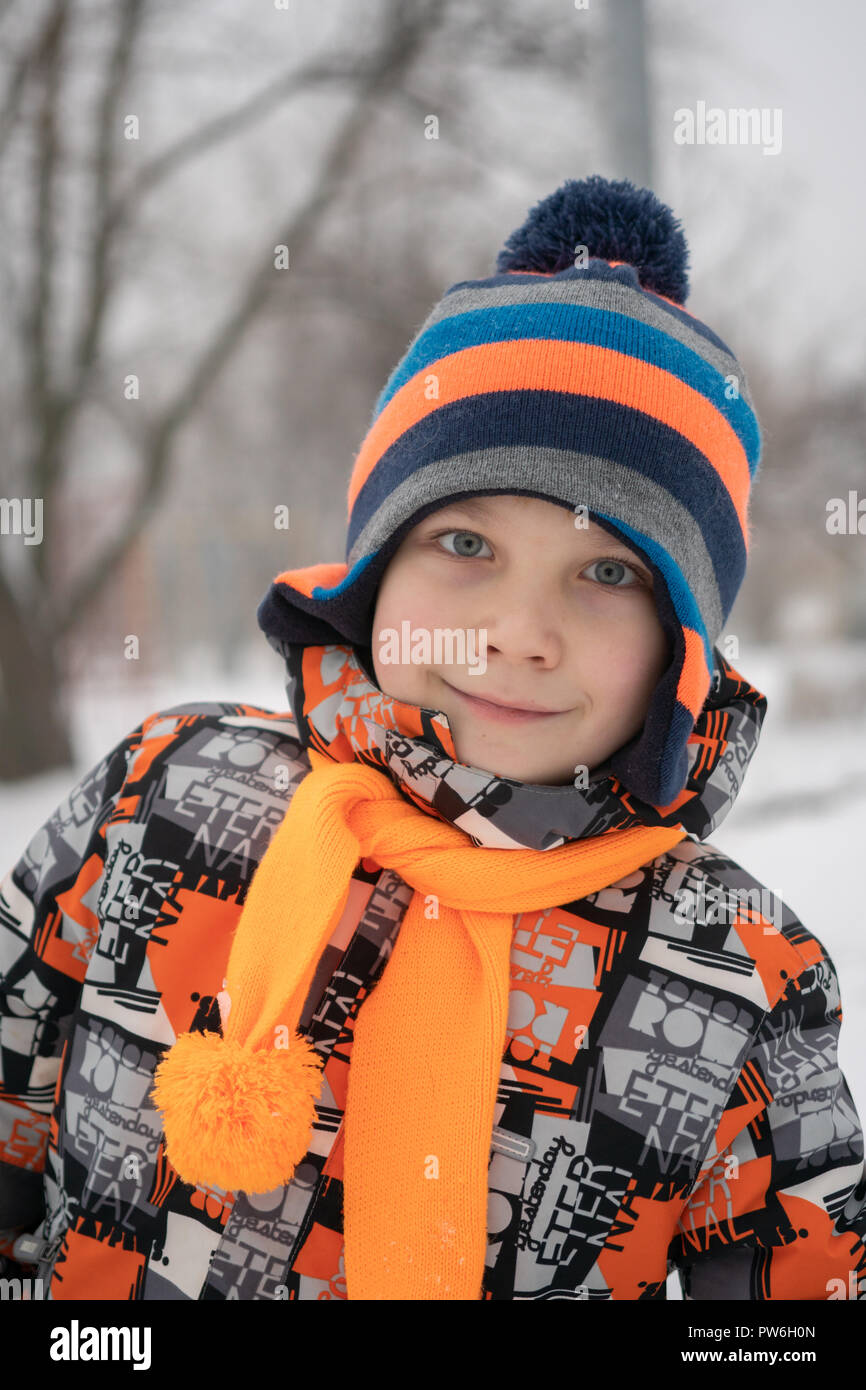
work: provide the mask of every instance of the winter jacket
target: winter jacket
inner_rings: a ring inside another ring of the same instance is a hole
[[[478,844],[549,844],[664,815],[638,803],[601,771],[583,788],[525,786],[453,763],[436,717],[381,697],[360,660],[354,687],[332,680],[348,649],[324,647],[321,661],[286,648],[293,711],[273,712],[245,704],[187,704],[151,713],[84,776],[34,836],[0,886],[0,1227],[21,1229],[27,1238],[2,1247],[43,1280],[47,1299],[128,1300],[345,1299],[342,1228],[342,1122],[355,1016],[385,967],[413,890],[398,875],[364,859],[353,875],[343,914],[319,963],[299,1026],[325,1060],[312,1146],[287,1185],[265,1195],[187,1185],[171,1167],[149,1091],[156,1064],[181,1031],[221,1031],[218,1003],[231,941],[251,879],[309,763],[308,745],[337,747],[382,767],[413,802],[463,828]],[[490,1151],[485,1299],[666,1299],[668,1273],[678,1270],[686,1299],[827,1300],[866,1297],[866,1182],[862,1128],[836,1054],[842,1016],[837,975],[828,953],[785,904],[707,839],[732,805],[757,742],[766,701],[718,655],[714,686],[694,736],[688,786],[667,815],[687,826],[687,838],[634,874],[592,895],[515,919],[508,1032]]]

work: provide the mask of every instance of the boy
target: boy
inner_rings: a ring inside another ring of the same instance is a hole
[[[757,741],[767,702],[715,648],[746,568],[748,499],[761,442],[741,368],[724,343],[686,311],[685,242],[670,212],[647,191],[595,178],[562,186],[509,239],[491,279],[455,285],[433,311],[384,389],[350,480],[347,562],[278,574],[259,608],[259,625],[286,661],[293,718],[243,705],[189,705],[150,715],[87,776],[34,839],[1,887],[3,1074],[0,1216],[11,1255],[39,1270],[53,1299],[663,1299],[674,1267],[689,1299],[859,1299],[866,1225],[862,1130],[835,1053],[841,1014],[835,968],[818,940],[749,874],[705,840],[733,804]]]

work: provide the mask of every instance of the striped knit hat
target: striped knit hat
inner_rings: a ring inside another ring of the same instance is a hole
[[[669,807],[687,781],[686,744],[711,687],[715,647],[744,577],[750,539],[748,513],[751,483],[760,462],[761,436],[743,370],[725,343],[686,309],[688,248],[675,215],[648,190],[596,177],[567,182],[535,207],[500,252],[493,277],[454,284],[426,319],[384,387],[349,482],[346,562],[319,564],[278,574],[258,607],[258,623],[273,645],[349,643],[369,647],[377,588],[390,559],[412,526],[452,501],[477,494],[525,494],[585,512],[641,556],[653,573],[655,601],[671,654],[638,734],[608,759],[607,766],[633,796],[655,807]]]

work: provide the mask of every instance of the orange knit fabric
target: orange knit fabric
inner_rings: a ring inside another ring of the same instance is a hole
[[[487,1171],[501,1059],[506,1045],[512,931],[515,914],[554,907],[610,885],[686,837],[684,827],[633,827],[546,851],[489,849],[474,845],[464,833],[411,805],[384,773],[357,762],[337,764],[310,748],[311,771],[299,786],[252,880],[230,953],[226,976],[231,1005],[222,1040],[207,1034],[207,1044],[219,1044],[224,1070],[215,1081],[181,1078],[187,1089],[173,1090],[175,1044],[157,1070],[156,1104],[164,1110],[168,1157],[187,1181],[199,1181],[207,1168],[207,1137],[222,1129],[238,1170],[219,1169],[245,1191],[269,1190],[252,1184],[286,1182],[310,1145],[306,1118],[289,1141],[256,1132],[247,1109],[234,1121],[232,1106],[246,1104],[251,1080],[237,1081],[233,1058],[255,1059],[273,1070],[277,1026],[294,1033],[319,957],[343,910],[352,873],[362,856],[396,872],[415,889],[390,958],[355,1020],[344,1124],[344,1234],[347,1293],[351,1300],[474,1300],[480,1297],[486,1246]],[[278,1127],[286,1118],[268,1090],[270,1113]],[[217,1094],[227,1069],[235,1081],[232,1095]],[[206,1093],[214,1125],[194,1097]],[[183,1035],[181,1041],[205,1046],[205,1038]]]

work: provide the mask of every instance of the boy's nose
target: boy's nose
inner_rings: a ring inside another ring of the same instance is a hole
[[[488,661],[493,654],[498,654],[510,661],[531,661],[538,665],[553,666],[561,660],[563,649],[563,637],[552,620],[550,613],[534,606],[518,606],[508,608],[486,622]]]

